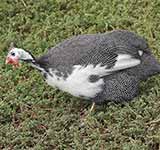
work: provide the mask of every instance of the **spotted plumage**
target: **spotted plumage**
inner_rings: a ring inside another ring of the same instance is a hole
[[[110,101],[119,101],[130,100],[134,98],[138,93],[138,89],[140,80],[146,79],[150,76],[154,75],[160,72],[160,66],[156,59],[152,55],[147,43],[145,40],[134,33],[128,31],[122,30],[117,30],[112,32],[101,34],[95,34],[81,35],[73,37],[62,42],[54,47],[50,48],[46,54],[38,58],[34,58],[30,53],[21,49],[12,48],[7,57],[8,59],[11,53],[15,53],[15,57],[23,61],[23,60],[29,62],[32,66],[41,71],[44,76],[47,83],[52,86],[56,87],[77,97],[82,97],[85,99],[99,103]]]

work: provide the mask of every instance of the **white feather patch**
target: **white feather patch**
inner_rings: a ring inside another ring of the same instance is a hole
[[[106,73],[105,68],[104,66],[98,65],[94,67],[93,65],[89,65],[85,67],[79,65],[75,65],[74,68],[73,72],[64,80],[64,79],[60,77],[58,80],[58,78],[55,74],[55,72],[50,69],[50,72],[53,76],[48,75],[47,80],[47,82],[49,85],[58,87],[58,88],[71,94],[78,97],[83,96],[87,98],[92,98],[96,96],[96,94],[100,93],[102,90],[102,86],[104,83],[103,79],[100,79],[96,82],[90,82],[89,79],[90,75],[104,75],[102,74]]]
[[[119,54],[116,60],[117,60],[114,66],[112,67],[114,68],[108,69],[109,72],[121,70],[133,67],[139,64],[140,64],[141,61],[138,59],[134,58],[133,59],[131,55],[125,54]]]
[[[138,52],[141,57],[143,55],[143,51],[139,50]]]
[[[72,68],[74,68],[71,74],[65,79],[62,78],[64,77],[58,77],[56,74],[57,71],[55,70],[49,69],[50,75],[49,73],[46,80],[48,84],[54,87],[58,87],[58,88],[71,94],[78,97],[83,96],[87,98],[93,98],[99,93],[103,90],[102,87],[104,84],[103,78],[101,78],[95,82],[91,82],[89,81],[89,77],[92,75],[97,75],[101,77],[111,74],[115,71],[124,69],[132,67],[137,65],[140,64],[140,60],[133,58],[129,55],[123,54],[125,55],[122,54],[118,55],[117,60],[115,64],[112,68],[106,70],[107,66],[103,66],[100,64],[99,64],[95,66],[91,64],[86,66],[76,65]]]

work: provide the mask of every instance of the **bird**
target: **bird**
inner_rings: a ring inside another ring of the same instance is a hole
[[[129,101],[133,99],[139,94],[139,86],[140,82],[146,80],[152,76],[160,73],[160,65],[156,58],[153,55],[146,40],[142,37],[135,33],[127,30],[114,30],[109,32],[104,33],[92,34],[85,34],[74,36],[63,41],[53,47],[49,48],[47,53],[37,58],[33,56],[30,51],[18,48],[11,43],[8,54],[6,58],[6,64],[10,64],[15,67],[19,67],[19,61],[22,61],[31,64],[31,66],[39,70],[44,77],[45,80],[50,86],[55,87],[76,97],[79,97],[85,100],[92,102],[91,111],[96,104],[106,103],[111,101],[116,102],[120,102]]]

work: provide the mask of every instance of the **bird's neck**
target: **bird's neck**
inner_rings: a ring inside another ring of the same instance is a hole
[[[24,52],[20,54],[24,54],[21,56],[21,60],[27,63],[31,64],[31,66],[42,72],[43,71],[44,73],[45,69],[43,68],[41,68],[43,67],[39,64],[38,59],[35,58],[31,53],[32,52],[26,51],[22,51]]]
[[[43,68],[38,64],[36,60],[30,62],[31,66],[42,72],[46,72],[44,68]]]

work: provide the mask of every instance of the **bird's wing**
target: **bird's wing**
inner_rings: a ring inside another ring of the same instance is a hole
[[[70,63],[69,58],[72,59],[72,57],[64,57],[57,59],[59,57],[55,57],[55,55],[45,55],[38,60],[37,61],[40,65],[42,67],[46,69],[51,68],[52,68],[64,73],[65,72],[72,72],[74,66],[78,66],[77,65],[86,67],[89,65],[93,65],[96,69],[96,75],[103,76],[122,70],[133,67],[140,64],[141,63],[140,56],[138,57],[134,57],[136,56],[129,54],[131,53],[120,53],[109,51],[105,51],[90,51],[90,53],[87,53],[75,61],[74,61]],[[98,69],[99,67],[100,71]]]
[[[110,72],[112,72],[121,70],[133,67],[139,65],[141,61],[140,59],[132,57],[131,55],[125,54],[118,54],[116,58],[115,57],[114,62],[112,66],[110,66],[111,62],[111,60],[107,61],[106,60],[107,70]],[[113,60],[112,61],[113,63]]]
[[[110,33],[105,34],[91,35],[82,35],[68,39],[51,48],[48,52],[48,53],[38,59],[37,61],[40,65],[41,66],[47,70],[48,68],[52,68],[57,70],[61,72],[72,72],[75,65],[86,66],[92,64],[93,66],[102,65],[100,66],[105,66],[106,70],[110,72],[113,72],[133,67],[141,63],[141,56],[139,53],[139,49],[143,54],[148,47],[146,43],[142,39],[138,37],[134,34],[127,31],[115,31]]]
[[[86,55],[86,57],[83,57],[81,60],[80,64],[85,65],[93,64],[95,66],[100,66],[104,68],[104,67],[106,68],[102,71],[104,72],[100,71],[100,75],[103,76],[114,73],[114,72],[122,70],[136,66],[140,64],[141,62],[142,61],[138,58],[135,58],[135,57],[129,54],[118,53],[110,52],[99,52],[91,57],[89,56],[91,55]],[[98,73],[97,74],[98,76]]]

